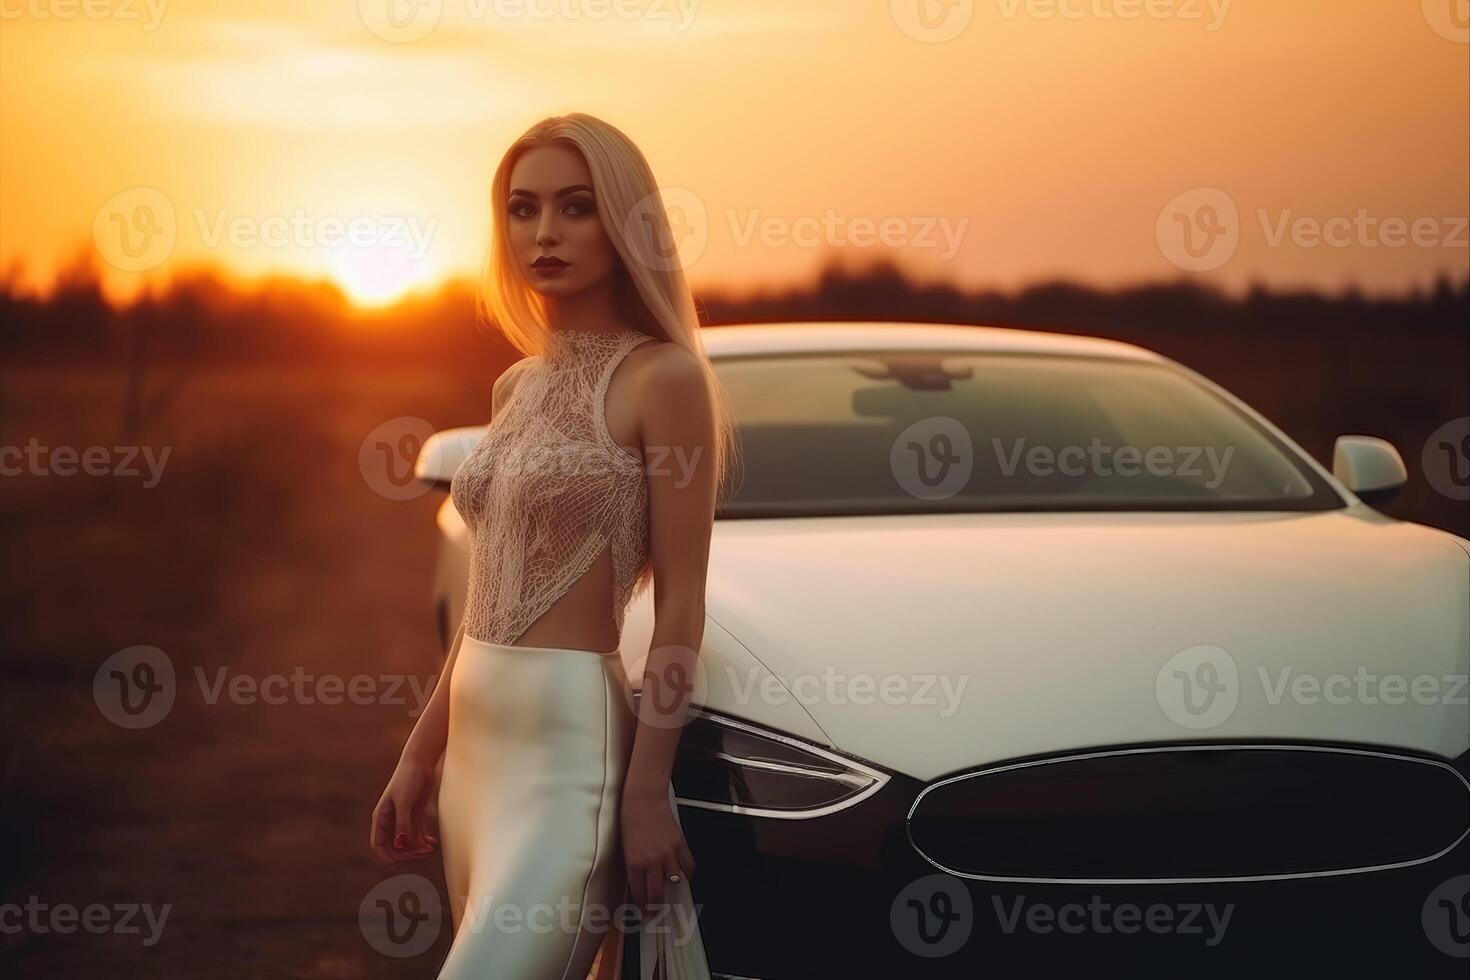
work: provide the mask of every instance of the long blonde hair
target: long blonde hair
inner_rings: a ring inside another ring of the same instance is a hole
[[[499,329],[511,344],[526,355],[544,353],[551,332],[543,298],[527,285],[508,244],[508,201],[511,172],[520,155],[531,148],[560,142],[578,151],[588,166],[601,223],[620,260],[614,271],[614,292],[621,315],[637,330],[682,347],[694,354],[706,379],[716,424],[716,507],[723,505],[734,491],[739,458],[737,429],[729,399],[711,364],[703,344],[696,306],[678,257],[676,241],[655,177],[642,152],[621,130],[585,112],[548,117],[530,127],[505,153],[492,179],[490,191],[491,224],[490,243],[477,291],[477,309],[481,319]],[[639,589],[650,578],[647,564],[639,575]]]

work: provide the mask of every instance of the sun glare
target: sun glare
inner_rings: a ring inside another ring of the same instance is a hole
[[[432,286],[440,277],[425,259],[414,259],[405,249],[379,246],[365,247],[343,247],[330,263],[330,277],[343,289],[354,304],[364,307],[381,307],[393,303],[415,288]]]

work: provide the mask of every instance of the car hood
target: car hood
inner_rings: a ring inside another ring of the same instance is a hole
[[[708,614],[785,686],[755,685],[747,677],[718,678],[724,710],[740,713],[753,702],[782,696],[800,704],[834,748],[922,779],[1005,760],[1093,747],[1166,741],[1272,739],[1374,744],[1454,756],[1470,746],[1470,718],[1464,683],[1470,651],[1470,547],[1454,536],[1356,507],[1327,513],[963,514],[719,521],[711,544]]]

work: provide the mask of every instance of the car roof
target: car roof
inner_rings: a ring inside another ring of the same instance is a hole
[[[1166,358],[1139,346],[1101,338],[1022,329],[952,324],[910,322],[825,321],[725,325],[701,329],[705,349],[712,359],[753,355],[863,350],[881,348],[918,350],[961,349],[987,353],[1023,353],[1099,357],[1145,362],[1166,363]]]

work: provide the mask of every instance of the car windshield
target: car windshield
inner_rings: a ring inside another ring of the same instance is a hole
[[[1093,357],[909,350],[722,357],[713,362],[738,416],[742,461],[739,489],[719,515],[725,518],[935,512],[1162,510],[1317,510],[1343,507],[1343,501],[1297,454],[1217,394],[1169,365]]]

